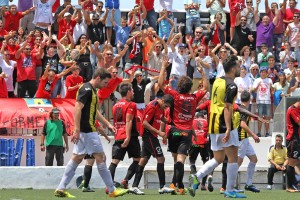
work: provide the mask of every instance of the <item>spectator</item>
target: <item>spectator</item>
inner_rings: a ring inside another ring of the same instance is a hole
[[[190,35],[191,36],[193,32],[193,28],[200,27],[201,25],[199,10],[200,8],[200,4],[199,0],[184,0],[184,7],[186,11],[186,28],[185,32],[187,39],[191,40],[190,39]]]
[[[284,20],[284,16],[286,12],[286,1],[288,0],[284,0],[279,9],[278,4],[276,2],[272,2],[271,5],[271,10],[270,7],[268,5],[268,0],[266,0],[265,3],[265,11],[267,15],[268,17],[269,15],[270,20],[273,20],[275,17],[275,8],[277,8],[278,9],[278,13],[277,18],[278,16],[278,22],[274,29],[273,34],[273,45],[275,46],[275,50],[274,53],[276,62],[280,62],[279,61],[282,63],[280,60],[281,59],[279,53],[281,50],[283,36],[285,29]]]
[[[279,77],[278,76],[278,72],[279,74],[280,70],[276,65],[275,67],[275,57],[272,55],[268,57],[268,76],[272,81],[273,83],[277,82]]]
[[[140,31],[142,30],[143,22],[146,18],[147,13],[144,3],[143,5],[143,0],[142,2],[141,0],[139,5],[135,5],[133,9],[128,14],[128,24],[133,24],[131,23],[135,21],[135,25],[134,23],[133,26],[131,30],[131,32]]]
[[[252,87],[252,83],[250,78],[247,75],[246,77],[247,71],[247,70],[245,66],[243,65],[241,65],[240,70],[240,77],[237,77],[234,79],[234,83],[237,85],[238,89],[237,97],[235,101],[238,105],[240,105],[242,104],[241,97],[242,92],[245,91],[250,92]]]
[[[0,65],[2,68],[2,72],[4,72],[5,73],[7,77],[5,79],[6,84],[8,93],[8,97],[11,98],[15,97],[14,91],[13,80],[13,75],[14,67],[16,66],[16,62],[12,60],[10,60],[10,56],[8,51],[6,50],[4,50],[6,46],[5,47],[4,43],[1,49],[0,60]]]
[[[59,115],[60,111],[58,108],[53,108],[51,112],[50,113],[50,119],[46,121],[44,125],[43,130],[41,137],[41,151],[45,151],[45,146],[46,148],[45,166],[53,166],[54,155],[55,155],[57,164],[57,166],[63,166],[64,162],[64,155],[63,157],[64,152],[68,152],[69,148],[68,143],[68,135],[66,131],[65,125],[63,121],[59,119]],[[65,147],[63,146],[63,142],[62,138],[64,139]]]
[[[230,42],[233,39],[234,29],[236,22],[237,13],[242,10],[245,6],[244,4],[244,0],[229,0],[229,4],[230,14]]]
[[[114,20],[116,23],[116,24],[120,25],[121,21],[121,12],[119,8],[120,6],[120,0],[106,0],[105,3],[105,4],[107,15],[111,16],[111,13],[114,8],[115,11],[114,16]],[[110,20],[106,20],[105,27],[106,25],[106,33],[107,43],[109,44],[111,43],[112,31],[112,25]],[[103,42],[100,42],[100,44],[103,44]]]
[[[123,49],[126,42],[129,37],[129,35],[133,26],[134,26],[136,20],[134,12],[133,15],[133,19],[130,24],[127,25],[127,21],[124,16],[123,18],[122,16],[121,21],[121,26],[117,24],[114,20],[114,11],[113,9],[110,19],[112,24],[115,32],[116,37],[115,40],[115,44],[116,46],[119,42],[120,44],[122,49]]]
[[[298,36],[300,33],[300,16],[300,12],[296,12],[295,14],[294,12],[294,19],[292,23],[289,23],[286,29],[285,36],[288,37],[289,37],[289,42],[291,46],[290,50],[294,51],[298,42]]]
[[[260,68],[260,78],[258,78],[254,81],[253,86],[253,91],[257,93],[256,100],[258,108],[258,115],[268,121],[271,117],[271,93],[273,89],[272,86],[273,84],[271,79],[267,77],[268,75],[268,68],[264,66]],[[269,124],[265,122],[265,137],[271,136],[269,133]],[[257,136],[261,137],[261,130],[262,122],[258,121],[258,131]]]
[[[97,0],[78,0],[78,5],[81,5],[83,10],[91,12],[94,10],[93,7],[94,4],[97,4]]]
[[[136,0],[136,3],[137,5],[144,4],[147,12],[146,18],[148,23],[149,27],[152,27],[155,32],[157,29],[157,15],[154,9],[154,0]],[[147,28],[146,26],[145,28]]]
[[[82,19],[78,21],[75,26],[73,30],[73,38],[74,42],[78,41],[79,37],[83,34],[87,35],[87,25],[85,21],[85,19]],[[75,9],[75,12],[81,12],[81,10],[77,9]]]
[[[20,26],[23,28],[24,32],[24,33],[28,33],[34,30],[34,24],[32,22],[34,18],[34,12],[30,12],[21,19]],[[33,7],[33,0],[29,0],[25,1],[18,1],[18,11],[20,12],[24,12],[32,7]]]
[[[159,11],[166,10],[168,14],[167,13],[167,17],[173,20],[173,11],[172,13],[173,9],[172,7],[173,5],[173,0],[159,0]]]
[[[260,22],[260,17],[258,14],[258,8],[260,1],[261,0],[257,0],[254,12],[254,16],[257,29],[257,32],[261,33],[257,35],[256,42],[256,52],[259,53],[261,48],[262,44],[266,44],[269,50],[269,52],[272,52],[272,48],[273,44],[272,40],[273,38],[273,32],[275,27],[278,23],[278,10],[275,6],[275,16],[273,20],[271,22],[269,17],[265,15]]]
[[[12,37],[12,33],[9,35],[11,36],[9,36],[7,31],[3,28],[3,22],[4,21],[0,20],[0,37],[4,37],[4,39],[8,38],[7,39],[10,37]],[[0,46],[2,46],[2,41],[0,41]]]
[[[158,22],[159,28],[159,32],[158,30],[159,36],[159,37],[165,39],[163,40],[167,41],[170,35],[170,32],[173,27],[174,27],[174,23],[171,18],[168,17],[168,15],[169,15],[167,10],[164,10],[160,12],[160,17],[157,22]]]
[[[286,80],[286,76],[285,75],[283,72],[279,72],[278,74],[279,78],[279,81],[273,84],[274,92],[274,105],[273,114],[280,102],[283,97],[288,96],[287,94],[289,86],[289,84]]]
[[[226,15],[223,9],[224,7],[225,9],[226,4],[226,0],[206,0],[206,8],[209,8],[210,15],[210,19],[211,23],[213,20],[214,22],[215,16],[218,12],[221,13],[222,17],[221,22],[224,24],[226,24]]]
[[[215,18],[212,22],[209,29],[208,29],[210,33],[211,41],[212,42],[215,44],[217,44],[221,43],[221,45],[224,45],[225,41],[226,43],[225,37],[226,33],[226,29],[225,25],[221,22],[222,16],[222,14],[221,13],[217,13],[215,16]]]
[[[250,78],[252,82],[253,85],[253,82],[256,81],[254,80],[260,77],[259,72],[259,66],[255,63],[253,64],[251,64],[250,69],[250,73],[248,73],[248,75]]]
[[[234,32],[231,43],[232,47],[238,52],[240,52],[244,46],[250,46],[251,44],[254,40],[252,33],[248,27],[247,26],[247,18],[244,16],[240,16],[241,13],[239,12],[236,17],[236,23]]]
[[[91,13],[93,14],[97,14],[101,17],[99,18],[103,18],[105,14],[105,11],[103,11],[103,2],[102,1],[98,1],[96,7],[96,9]]]
[[[34,0],[35,13],[34,16],[33,24],[35,24],[35,29],[37,29],[43,31],[48,34],[48,26],[52,24],[53,22],[52,12],[52,8],[56,0]]]
[[[2,73],[2,69],[0,66],[0,98],[8,98],[8,94],[7,87],[6,83],[5,78],[7,78],[6,74],[3,72]]]
[[[80,71],[80,68],[77,64],[72,70],[72,74],[68,75],[66,79],[66,86],[67,90],[65,98],[67,98],[76,99],[76,95],[79,88],[83,83],[83,79],[82,76],[79,75]]]
[[[202,27],[196,27],[195,30],[194,35],[196,35],[192,38],[191,43],[192,47],[194,51],[198,49],[200,45],[204,45],[206,50],[204,53],[206,55],[208,55],[208,44],[211,36],[207,36],[205,35]],[[208,24],[207,27],[210,34],[210,28]]]
[[[68,11],[72,16],[77,9],[74,9],[73,5],[72,7],[71,4],[71,0],[64,0],[64,1],[63,5],[59,6],[55,12],[54,16],[54,20],[55,20],[52,26],[53,26],[53,31],[56,35],[57,34],[59,30],[58,27],[58,23],[57,18],[58,20],[58,16],[67,6],[71,6],[70,7],[68,10]]]
[[[257,59],[258,57],[257,62],[258,63],[260,67],[266,66],[270,65],[268,63],[268,59],[271,55],[272,57],[272,53],[270,52],[268,47],[267,44],[263,44],[265,43],[261,44],[260,49],[261,47],[261,51],[259,54],[258,52]]]
[[[17,39],[17,43],[20,44],[21,44],[25,41],[26,35],[27,35],[22,27],[19,27],[16,34]]]
[[[241,49],[240,54],[242,61],[242,65],[244,65],[246,67],[247,71],[248,74],[250,72],[250,68],[251,66],[254,62],[254,60],[255,58],[251,56],[251,50],[249,46],[245,46]]]
[[[273,145],[269,148],[268,159],[271,165],[269,169],[268,170],[268,184],[267,188],[268,190],[272,190],[273,180],[274,174],[279,171],[285,171],[286,169],[288,159],[287,158],[287,148],[281,143],[283,143],[283,139],[282,135],[278,134],[275,137],[275,145]]]
[[[291,59],[295,59],[295,54],[294,52],[290,50],[290,43],[286,41],[285,43],[284,41],[284,50],[279,53],[280,60],[281,66],[281,67],[283,70],[287,69],[288,65],[288,61]]]
[[[42,49],[40,45],[39,50],[36,54],[31,53],[32,47],[25,40],[22,47],[17,51],[15,56],[17,63],[17,72],[18,92],[18,97],[20,98],[24,98],[27,91],[28,93],[29,98],[33,98],[37,88],[35,70],[36,72],[36,65],[37,59],[41,59],[41,53]]]
[[[294,13],[299,12],[299,11],[300,10],[296,9],[297,1],[295,0],[289,0],[289,8],[286,9],[284,20],[283,22],[285,23],[285,27],[286,26],[294,21]]]
[[[289,96],[299,96],[300,94],[300,68],[299,66],[296,70],[294,77],[291,79],[289,88],[288,93],[289,94],[291,95]]]
[[[9,10],[10,11],[6,12],[6,8],[4,7],[2,7],[2,14],[5,20],[5,22],[4,29],[7,31],[17,31],[20,23],[20,19],[31,12],[36,8],[32,7],[27,10],[23,12],[18,12],[17,10],[17,6],[15,5],[10,5]]]
[[[252,42],[251,40],[250,47],[252,52],[252,56],[255,57],[256,57],[256,36],[257,38],[256,25],[254,15],[254,13],[253,0],[246,0],[246,6],[241,12],[241,16],[245,16],[247,19],[246,27],[250,29],[253,40]],[[257,14],[260,16],[260,13]]]
[[[0,2],[0,6],[3,6],[4,7],[9,5],[9,2],[12,2],[14,0],[1,0]]]
[[[292,77],[293,79],[293,77],[295,73],[295,68],[294,64],[295,60],[291,58],[291,59],[288,60],[287,68],[285,69],[284,70],[284,74],[286,75],[286,79],[290,84]]]

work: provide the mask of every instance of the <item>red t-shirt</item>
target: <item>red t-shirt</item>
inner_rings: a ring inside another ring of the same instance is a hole
[[[41,50],[38,49],[40,48],[36,46],[33,46],[33,48],[31,52],[36,54],[37,53]],[[36,61],[36,65],[38,66],[42,66],[42,60],[41,59],[37,59]]]
[[[80,84],[83,83],[83,79],[81,75],[80,77],[79,75],[76,77],[71,74],[72,75],[67,76],[66,81],[66,87],[69,88],[67,87],[72,87],[78,85],[76,84]],[[67,98],[76,99],[76,95],[79,88],[71,91],[70,92],[67,88],[66,96],[64,97]]]
[[[7,45],[7,49],[9,53],[10,57],[10,60],[12,60],[16,61],[15,56],[15,55],[17,51],[20,47],[19,45]]]
[[[113,93],[116,89],[119,84],[123,81],[123,79],[117,76],[116,78],[111,78],[108,83],[106,87],[103,88],[98,90],[98,96],[100,100],[100,101],[106,99],[110,97],[111,93]]]
[[[60,5],[60,0],[56,0],[52,7],[52,13],[55,13],[56,11]]]
[[[58,24],[59,28],[58,33],[58,39],[61,39],[65,34],[68,29],[70,33],[72,36],[73,34],[73,30],[77,22],[73,19],[68,23],[67,23],[65,19],[63,19],[59,21]]]
[[[192,138],[192,143],[195,145],[203,145],[207,143],[208,142],[207,138],[208,128],[208,123],[206,119],[202,118],[198,118],[193,120],[193,126],[195,133],[197,137],[197,141],[194,140],[194,135]]]
[[[181,94],[167,86],[164,92],[166,94],[170,94],[174,99],[174,112],[172,113],[173,117],[172,117],[175,127],[182,130],[192,130],[193,126],[193,121],[197,106],[199,101],[203,98],[205,94],[202,90],[198,90],[196,93],[192,94]]]
[[[288,134],[285,139],[289,141],[295,138],[300,138],[300,130],[298,124],[300,121],[300,110],[296,107],[293,105],[289,107],[286,114],[286,121]],[[298,137],[297,135],[298,133]]]
[[[114,122],[114,126],[117,130],[115,136],[115,140],[122,140],[126,139],[126,113],[136,116],[137,111],[136,104],[137,103],[131,102],[126,101],[128,100],[122,99],[114,105],[112,110],[113,114]]]
[[[293,17],[295,12],[299,12],[300,10],[296,9],[292,10],[289,8],[287,9],[286,9],[284,17],[284,19],[288,21],[293,20]]]
[[[5,29],[2,28],[0,31],[0,36],[2,36],[2,37],[9,34],[8,33]],[[0,41],[0,49],[2,46],[2,41]]]
[[[158,130],[160,129],[161,120],[164,115],[164,110],[160,108],[160,106],[157,100],[153,100],[147,105],[144,111],[143,117],[142,118],[142,122],[145,120],[153,127]],[[144,131],[144,127],[142,127],[141,130],[141,136],[143,135]],[[157,137],[157,133],[153,132],[150,132],[154,135],[153,136]]]
[[[20,19],[23,18],[22,12],[18,12],[14,15],[9,12],[6,12],[4,17],[5,19],[4,29],[9,32],[9,31],[14,30],[12,31],[17,31],[19,27],[20,23]]]
[[[19,59],[15,60],[17,61],[17,82],[20,82],[26,80],[36,80],[35,69],[36,71],[36,55],[34,54],[28,57],[23,53],[22,53]]]
[[[83,10],[93,11],[93,2],[94,1],[90,0],[85,4],[84,3]],[[81,0],[83,1],[85,0]]]
[[[35,97],[38,98],[44,98],[49,99],[51,98],[51,94],[54,89],[56,83],[58,79],[58,75],[55,75],[54,81],[51,84],[48,80],[48,78],[44,79],[43,80],[41,76],[39,84]]]
[[[154,9],[154,0],[144,0],[144,2],[143,2],[145,7],[147,11],[150,11]],[[140,5],[140,0],[136,0],[136,4],[139,5]]]
[[[4,78],[0,78],[0,98],[8,98],[8,92],[6,82]]]

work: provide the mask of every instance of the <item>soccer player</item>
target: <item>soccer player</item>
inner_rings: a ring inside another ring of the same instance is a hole
[[[288,155],[288,164],[286,169],[287,179],[287,192],[295,192],[299,191],[295,189],[293,185],[295,182],[295,168],[294,168],[297,163],[299,163],[300,157],[300,138],[299,134],[300,118],[299,119],[300,113],[300,101],[299,101],[289,107],[286,114],[286,120],[288,135],[286,136]]]
[[[86,155],[91,155],[95,158],[98,171],[109,190],[109,197],[114,197],[121,196],[127,193],[128,190],[117,188],[114,187],[111,175],[105,163],[105,154],[99,137],[96,131],[95,122],[96,118],[110,129],[110,130],[115,131],[115,129],[100,113],[98,109],[98,99],[96,91],[97,88],[101,88],[106,86],[111,76],[109,72],[103,68],[98,68],[95,72],[91,80],[81,86],[77,94],[74,117],[74,130],[72,138],[74,144],[73,154],[71,159],[66,166],[64,174],[59,185],[53,194],[58,197],[76,198],[65,190],[68,184],[73,177],[78,166]]]
[[[192,79],[187,76],[182,76],[178,81],[178,87],[177,85],[178,92],[172,89],[164,84],[164,77],[166,69],[168,65],[168,58],[164,56],[163,63],[158,80],[158,84],[161,90],[166,94],[170,94],[174,99],[174,111],[170,113],[173,125],[170,129],[168,137],[169,144],[168,145],[168,149],[172,154],[175,163],[174,168],[174,175],[176,182],[180,194],[185,194],[184,186],[183,182],[184,170],[184,163],[186,158],[188,154],[188,151],[192,143],[191,139],[193,133],[195,135],[193,131],[193,121],[195,113],[196,108],[199,102],[207,92],[208,83],[203,70],[200,63],[200,60],[197,60],[197,68],[201,75],[203,79],[203,84],[205,87],[198,91],[193,94],[190,93],[193,86]],[[172,186],[175,187],[173,182]]]
[[[124,188],[128,189],[128,182],[134,175],[140,159],[140,154],[141,150],[139,140],[138,138],[139,134],[136,127],[136,119],[137,109],[136,104],[132,101],[134,94],[132,86],[130,83],[124,83],[119,86],[119,91],[122,97],[120,101],[113,106],[113,111],[114,125],[117,130],[115,136],[115,142],[112,148],[112,160],[109,169],[111,174],[114,181],[114,177],[116,168],[120,161],[124,159],[126,152],[128,153],[129,158],[133,158],[133,162],[129,167],[126,176],[122,181],[121,184]]]
[[[234,78],[239,76],[240,69],[237,57],[233,55],[226,58],[223,64],[225,75],[215,80],[213,86],[211,95],[212,95],[210,108],[209,131],[211,142],[211,148],[214,154],[214,158],[205,163],[203,167],[194,175],[190,175],[190,184],[189,191],[191,196],[195,196],[195,192],[198,187],[200,180],[214,170],[225,158],[225,153],[228,157],[227,174],[227,181],[226,192],[223,194],[227,197],[236,198],[240,198],[247,197],[242,194],[237,193],[233,191],[234,186],[238,173],[237,155],[239,143],[237,130],[233,128],[232,114],[233,112],[233,104],[237,94],[237,86],[234,82]]]
[[[158,137],[159,136],[166,140],[167,136],[165,132],[160,131],[160,127],[161,121],[166,123],[165,115],[164,114],[164,110],[172,105],[173,105],[173,97],[169,95],[165,95],[159,99],[155,99],[147,105],[143,115],[142,121],[143,125],[141,132],[142,140],[143,141],[142,146],[142,154],[141,158],[137,167],[135,178],[131,189],[129,189],[129,192],[140,195],[144,194],[144,191],[139,190],[138,186],[143,175],[144,168],[151,156],[151,155],[157,159],[157,170],[160,186],[158,192],[161,194],[166,193],[170,193],[174,192],[174,189],[165,186],[165,173],[164,166],[165,158],[161,147],[159,142]]]

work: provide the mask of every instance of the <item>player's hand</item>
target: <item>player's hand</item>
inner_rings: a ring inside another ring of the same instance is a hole
[[[108,141],[108,145],[111,141],[112,140],[108,137],[110,136],[105,135],[105,139]]]
[[[80,130],[78,129],[74,129],[71,141],[72,142],[75,144],[77,144],[79,139],[80,134]]]
[[[258,117],[258,120],[263,123],[269,123],[269,121],[260,117]]]
[[[255,143],[259,143],[260,142],[260,138],[256,135],[254,135],[253,138],[255,142]]]
[[[65,147],[65,152],[68,152],[69,150],[69,146],[67,144]]]
[[[111,132],[116,133],[116,128],[110,124],[109,124],[108,128]]]
[[[230,130],[226,130],[225,135],[222,139],[222,142],[225,143],[229,140],[230,136]]]
[[[167,145],[167,138],[163,138],[162,143],[165,145]]]
[[[127,137],[121,145],[122,148],[126,148],[128,145],[130,141],[129,137],[128,139]]]

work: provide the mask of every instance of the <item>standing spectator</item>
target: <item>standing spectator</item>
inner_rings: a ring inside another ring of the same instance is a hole
[[[76,65],[72,70],[72,74],[68,76],[67,75],[66,82],[66,86],[67,90],[65,98],[67,98],[76,99],[76,95],[78,90],[83,83],[83,78],[79,75],[80,71],[80,67]]]
[[[71,5],[71,0],[64,0],[64,1],[63,5],[59,6],[56,10],[54,16],[54,22],[52,26],[53,33],[57,34],[58,32],[58,23],[57,19],[60,12],[61,14],[61,11],[65,9],[68,5]],[[73,15],[76,9],[75,10],[73,6],[71,6],[68,11],[71,15]]]
[[[278,72],[279,74],[280,70],[275,64],[275,57],[272,55],[268,57],[268,78],[270,78],[271,79],[273,83],[277,82],[279,77],[278,76]]]
[[[296,9],[297,1],[295,0],[289,0],[289,8],[286,9],[284,20],[283,22],[285,23],[285,27],[286,26],[294,21],[294,17],[293,19],[294,13],[295,13],[300,11],[299,9]]]
[[[298,35],[300,34],[300,12],[296,12],[295,14],[294,12],[294,18],[293,22],[288,24],[286,30],[285,34],[286,38],[288,35],[289,39],[289,42],[291,46],[290,50],[294,51],[297,46],[298,41],[299,39]]]
[[[146,18],[147,13],[144,3],[143,5],[143,0],[142,2],[141,0],[139,5],[135,5],[133,9],[128,14],[128,24],[131,24],[135,19],[135,23],[131,30],[131,32],[140,31],[142,30],[143,22]]]
[[[273,20],[271,22],[269,17],[265,15],[260,22],[260,17],[258,14],[258,8],[260,1],[261,0],[257,0],[254,12],[254,16],[257,29],[257,33],[258,32],[261,34],[257,34],[256,43],[256,52],[259,53],[261,48],[262,44],[266,43],[270,53],[271,51],[272,53],[273,41],[272,43],[273,36],[273,32],[275,27],[278,23],[278,10],[275,6],[275,16]]]
[[[4,44],[1,49],[0,60],[0,66],[2,67],[2,71],[6,74],[7,78],[5,78],[5,80],[7,88],[8,93],[8,97],[11,98],[15,97],[14,93],[13,78],[13,73],[14,69],[16,66],[16,61],[10,60],[10,56],[8,51],[3,49],[5,48]]]
[[[233,39],[234,29],[236,22],[237,13],[241,11],[245,7],[244,2],[244,0],[229,0],[229,4],[230,14],[230,42]]]
[[[286,76],[286,80],[290,83],[292,78],[293,78],[293,77],[295,73],[295,68],[294,64],[295,60],[293,59],[289,59],[288,62],[287,67],[288,68],[284,69],[284,72]]]
[[[40,52],[42,51],[40,46],[38,53],[34,54],[31,53],[32,47],[25,40],[22,47],[17,51],[15,56],[17,63],[17,72],[18,92],[18,97],[20,98],[24,98],[27,91],[28,91],[28,97],[33,98],[37,88],[36,77],[36,65],[37,59],[41,59]]]
[[[208,27],[208,29],[211,38],[211,42],[213,42],[215,44],[219,44],[219,43],[223,46],[226,41],[225,34],[226,36],[226,26],[221,22],[222,16],[222,14],[220,13],[216,13],[214,21],[213,20],[211,24],[209,29]]]
[[[120,8],[120,0],[105,0],[105,5],[106,11],[109,17],[110,15],[111,17],[111,13],[114,8],[115,11],[114,16],[114,20],[116,23],[116,24],[120,25],[121,21],[121,12],[119,8]],[[112,28],[113,28],[110,20],[106,20],[106,22],[104,23],[106,27],[106,35],[107,43],[110,44],[111,42],[112,33]],[[103,42],[101,43],[100,41],[100,44],[103,44]]]
[[[250,92],[252,87],[252,83],[250,78],[247,75],[246,77],[247,72],[246,67],[243,65],[241,65],[240,70],[240,77],[236,77],[234,80],[234,82],[237,86],[238,88],[238,92],[237,97],[235,101],[238,105],[240,105],[242,104],[241,97],[242,92],[245,91]]]
[[[69,148],[68,143],[68,134],[67,134],[65,125],[63,121],[59,119],[60,110],[57,108],[53,108],[50,113],[50,119],[46,121],[44,125],[43,130],[41,137],[41,151],[45,151],[46,148],[45,166],[53,166],[54,155],[56,158],[57,166],[63,166],[64,162],[64,155],[63,157],[64,152],[68,152]],[[65,147],[63,144],[63,138],[64,139]]]
[[[97,0],[78,0],[78,5],[81,5],[83,10],[85,10],[91,12],[94,10],[93,7],[94,4],[97,4]]]
[[[168,13],[168,18],[174,19],[173,18],[173,11],[172,13],[173,9],[172,7],[173,5],[173,0],[159,0],[159,11],[161,11],[165,9]]]
[[[297,163],[299,163],[300,147],[299,129],[300,125],[299,114],[300,116],[300,101],[298,100],[297,102],[292,105],[287,109],[286,116],[286,122],[287,134],[286,138],[288,163],[286,168],[287,182],[287,192],[299,192],[296,186],[296,189],[294,189],[295,179],[295,168],[294,168]]]
[[[17,31],[19,27],[20,23],[20,19],[34,10],[36,9],[33,7],[32,7],[27,10],[23,12],[18,12],[17,7],[16,5],[10,5],[9,10],[10,11],[6,12],[5,13],[6,9],[5,7],[2,7],[2,14],[5,20],[5,22],[4,29],[7,31]]]
[[[43,31],[48,34],[48,26],[51,25],[52,25],[53,21],[52,12],[52,8],[56,0],[34,0],[35,13],[34,16],[33,24],[35,24],[35,29],[37,29]]]
[[[34,30],[34,24],[32,22],[34,18],[34,12],[30,12],[30,13],[24,16],[21,20],[20,25],[23,29],[25,33],[28,33]],[[29,0],[25,1],[18,1],[18,11],[20,12],[24,12],[32,7],[33,7],[33,0]]]
[[[289,96],[299,96],[300,94],[300,68],[299,66],[296,70],[294,77],[291,79],[289,88],[288,93],[289,94],[291,95]]]
[[[250,72],[250,68],[251,66],[254,62],[254,60],[255,58],[251,56],[251,50],[249,46],[245,46],[241,49],[240,54],[242,61],[242,65],[244,65],[246,67],[247,71],[248,74]]]
[[[185,33],[188,40],[189,39],[193,32],[193,28],[200,27],[201,25],[199,10],[200,8],[200,1],[198,0],[184,0],[184,7],[186,11],[186,29]]]
[[[288,161],[287,154],[287,148],[281,143],[283,143],[283,139],[282,135],[278,134],[275,137],[275,145],[272,145],[269,150],[268,157],[268,161],[269,161],[271,165],[268,170],[268,184],[267,188],[268,190],[272,190],[273,180],[274,174],[279,171],[285,171],[287,166]]]
[[[267,44],[263,43],[260,47],[261,51],[262,52],[258,53],[257,58],[257,62],[261,68],[263,66],[268,66],[268,58],[271,56],[273,56],[271,52],[268,50],[271,48],[268,48]]]
[[[7,78],[6,74],[3,72],[2,73],[2,69],[0,65],[0,98],[8,98],[8,93],[6,83],[5,78]]]
[[[288,96],[287,94],[289,86],[289,82],[286,81],[286,77],[284,73],[282,72],[280,72],[278,73],[279,81],[273,84],[274,92],[274,106],[273,113],[275,112],[276,108],[279,104],[280,102],[283,97]]]
[[[80,20],[76,23],[76,24],[73,30],[73,38],[74,42],[78,41],[79,37],[83,34],[87,35],[87,25],[85,21],[85,18],[84,18]],[[75,12],[81,12],[81,10],[77,9],[75,9]]]
[[[284,70],[288,68],[288,62],[290,59],[294,59],[295,61],[295,54],[294,52],[290,50],[290,44],[287,40],[285,43],[284,41],[284,50],[279,53],[280,62],[281,64],[281,68]]]
[[[274,55],[275,55],[276,62],[279,62],[281,58],[280,59],[279,53],[281,50],[283,36],[285,29],[284,20],[284,16],[286,12],[286,1],[288,0],[284,0],[282,4],[281,5],[280,10],[277,3],[276,2],[272,2],[271,5],[271,10],[268,4],[268,0],[266,0],[265,3],[265,11],[267,15],[268,17],[269,15],[270,20],[273,20],[275,16],[275,8],[279,9],[278,10],[278,16],[277,14],[278,19],[278,22],[276,26],[275,27],[273,34],[273,44],[275,47]]]
[[[171,18],[168,17],[168,15],[169,15],[167,10],[164,10],[160,12],[160,17],[157,22],[158,22],[159,27],[158,34],[159,32],[159,37],[165,39],[163,40],[167,41],[170,35],[170,33],[173,26],[174,28],[174,23]]]
[[[0,2],[0,6],[3,6],[4,7],[9,5],[9,2],[12,2],[14,0],[1,0]]]
[[[209,8],[210,16],[210,20],[211,22],[214,21],[216,13],[218,13],[218,12],[222,14],[222,17],[221,22],[225,24],[226,24],[226,15],[223,9],[224,7],[225,9],[226,4],[226,0],[206,0],[206,8]]]
[[[144,4],[147,12],[147,16],[146,17],[149,27],[152,27],[154,30],[155,32],[157,29],[157,15],[154,9],[154,0],[136,0],[136,4],[140,5],[142,1],[142,4]]]
[[[272,81],[268,76],[268,68],[265,66],[260,68],[260,78],[258,78],[254,81],[253,86],[253,91],[257,93],[256,100],[258,108],[258,115],[266,120],[272,119],[271,118],[271,93],[273,89],[272,86],[273,85]],[[271,136],[269,133],[269,124],[265,122],[265,135],[266,137]],[[261,130],[262,122],[258,121],[258,131],[257,136],[261,137]]]
[[[4,21],[0,20],[0,37],[4,37],[2,38],[7,39],[11,37],[12,35],[13,34],[9,34],[4,28],[3,26],[3,22]],[[0,46],[2,46],[2,41],[0,41]]]
[[[91,13],[93,14],[97,14],[101,17],[100,18],[104,17],[105,11],[103,11],[103,6],[104,6],[102,1],[98,1],[96,7],[96,9]]]
[[[246,27],[250,29],[253,40],[251,42],[250,47],[252,51],[252,56],[255,57],[256,55],[256,36],[257,38],[256,25],[254,15],[254,13],[253,0],[246,0],[246,6],[241,12],[241,16],[245,16],[247,19]],[[257,14],[260,16],[260,13]]]
[[[148,60],[148,53],[153,43],[156,40],[154,36],[157,33],[155,32],[153,27],[148,27],[146,30],[145,43],[143,40],[143,50],[142,48],[143,56],[143,66],[147,66]],[[142,37],[144,37],[144,32],[140,32],[142,33]]]

